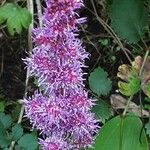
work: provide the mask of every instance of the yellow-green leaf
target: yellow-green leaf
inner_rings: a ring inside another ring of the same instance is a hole
[[[136,75],[134,74],[130,74],[129,79],[128,77],[128,82],[124,82],[120,81],[118,83],[119,90],[123,95],[130,96],[136,94],[140,89],[140,81]]]

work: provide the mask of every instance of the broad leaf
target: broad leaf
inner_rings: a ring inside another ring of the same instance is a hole
[[[90,74],[89,81],[89,85],[91,90],[99,96],[102,95],[107,95],[110,91],[112,87],[111,81],[108,77],[107,71],[106,73],[102,68],[99,67],[97,68]]]
[[[148,12],[144,6],[145,0],[112,0],[112,1],[108,3],[108,6],[109,16],[111,20],[111,25],[115,31],[121,38],[125,39],[131,43],[135,43],[137,42],[143,37],[144,27],[148,25]]]
[[[6,20],[7,27],[10,34],[13,35],[16,33],[14,32],[21,33],[23,27],[26,28],[28,28],[31,22],[31,15],[27,9],[25,8],[23,8],[13,3],[6,3],[6,4],[0,7],[0,24],[5,22]]]
[[[142,123],[138,117],[130,114],[125,117],[126,118],[120,118],[122,117],[118,116],[107,122],[100,130],[100,132],[96,139],[95,144],[93,147],[97,150],[148,150],[148,144],[145,133],[142,127],[143,127]]]

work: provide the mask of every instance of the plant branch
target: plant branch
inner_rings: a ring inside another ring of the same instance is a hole
[[[125,49],[122,43],[116,34],[110,26],[98,16],[95,6],[93,0],[91,0],[92,5],[94,10],[94,12],[88,9],[91,13],[95,15],[97,19],[104,28],[112,37],[117,43],[121,49],[122,49],[130,63],[132,63],[132,61],[126,51],[126,47]]]
[[[146,53],[145,54],[144,59],[142,63],[142,65],[140,69],[139,76],[141,80],[142,78],[142,74],[144,67],[144,66],[149,55],[149,51],[147,45],[145,43],[145,45],[147,49]],[[141,112],[141,116],[144,116],[143,115],[142,108],[143,106],[142,105],[141,92],[140,90],[140,104]],[[142,117],[142,118],[143,118],[144,117]]]
[[[33,28],[33,24],[34,20],[33,22],[34,18],[33,15],[34,13],[33,0],[27,0],[28,8],[28,9],[30,12],[32,16],[32,21],[29,27],[28,32],[28,45],[29,51],[31,51],[33,46],[32,44],[31,33]],[[29,69],[27,69],[26,78],[25,84],[25,88],[24,97],[28,96],[27,95],[27,93],[29,78]],[[17,122],[18,124],[21,123],[23,117],[24,111],[24,105],[22,105],[18,120]],[[13,149],[15,145],[15,141],[12,141],[11,144],[10,148],[9,149],[9,150],[13,150]]]
[[[130,103],[133,97],[134,96],[130,96],[127,102],[127,104],[123,112],[123,116],[124,118],[126,114]]]
[[[80,26],[82,30],[83,31],[85,36],[89,42],[89,44],[91,44],[96,50],[99,55],[101,55],[98,49],[95,45],[89,38],[86,33],[84,28],[80,23]]]
[[[144,69],[144,66],[149,54],[149,50],[147,50],[145,54],[144,59],[142,63],[142,64],[139,74],[140,79],[141,78],[143,69]]]
[[[40,0],[36,0],[36,2],[38,14],[39,26],[42,27],[43,26],[42,17],[42,8]]]

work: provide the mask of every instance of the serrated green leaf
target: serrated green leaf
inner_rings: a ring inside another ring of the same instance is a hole
[[[10,34],[13,35],[16,33],[14,32],[21,33],[22,29],[22,27],[20,23],[19,18],[16,18],[15,22],[14,19],[15,18],[11,18],[7,19],[7,27]]]
[[[12,122],[12,118],[8,115],[3,114],[5,113],[0,113],[0,121],[4,127],[6,129],[7,129],[11,126]]]
[[[95,69],[90,75],[88,81],[89,79],[89,85],[91,90],[99,96],[102,95],[107,95],[110,91],[112,87],[111,81],[108,77],[107,71],[106,73],[102,68],[99,67]]]
[[[101,100],[100,100],[98,101],[97,101],[95,106],[93,106],[92,111],[95,115],[96,118],[101,120],[103,124],[104,123],[106,123],[104,122],[112,116],[112,111],[110,107],[109,107],[107,103]]]
[[[20,139],[23,134],[23,129],[20,124],[16,124],[16,125],[12,127],[12,137],[13,141],[16,141]]]
[[[0,24],[2,24],[7,18],[8,13],[7,12],[8,9],[12,9],[10,7],[10,5],[5,5],[5,8],[4,6],[0,6]]]
[[[143,127],[142,123],[138,117],[130,114],[123,118],[122,118],[119,116],[116,117],[106,123],[100,130],[100,132],[96,139],[95,144],[94,146],[93,144],[94,149],[99,150],[148,150],[148,144],[146,136],[144,131],[142,127]]]
[[[22,17],[21,22],[22,26],[27,29],[30,23],[31,23],[31,19],[32,19],[30,15],[29,17],[29,13],[26,8],[21,8],[20,11],[20,16]]]
[[[28,28],[31,22],[32,18],[31,19],[31,14],[29,12],[26,8],[22,8],[19,6],[13,3],[6,3],[6,4],[0,7],[0,24],[4,22],[5,21],[6,21],[7,27],[10,34],[13,35],[17,32],[17,33],[21,33],[23,27],[26,28]]]
[[[25,150],[36,150],[38,146],[37,137],[31,133],[32,134],[26,134],[22,136],[18,142],[18,145]]]
[[[0,120],[0,148],[6,148],[11,142],[11,141],[7,135],[6,130]]]
[[[144,31],[144,27],[148,25],[148,12],[144,5],[144,3],[147,1],[143,0],[112,0],[111,3],[108,3],[108,8],[109,16],[111,20],[111,25],[115,31],[121,38],[125,39],[131,43],[135,43],[139,41],[142,37],[143,39]]]
[[[118,83],[119,90],[123,95],[130,96],[136,94],[140,89],[140,81],[136,75],[132,74],[129,76],[128,83],[120,81]]]

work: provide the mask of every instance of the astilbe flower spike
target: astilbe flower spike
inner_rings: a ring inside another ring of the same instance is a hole
[[[39,91],[35,91],[34,95],[28,98],[24,99],[26,117],[28,117],[34,128],[40,129],[41,137],[39,141],[42,150],[77,150],[88,147],[92,145],[94,139],[94,135],[97,131],[98,127],[97,124],[97,120],[94,119],[94,114],[91,113],[91,108],[94,104],[92,100],[88,98],[88,93],[84,90],[83,77],[84,74],[81,68],[86,67],[84,64],[85,60],[89,55],[82,46],[82,43],[78,37],[78,24],[85,22],[85,18],[79,18],[79,16],[75,11],[83,6],[83,2],[80,0],[45,0],[46,4],[42,18],[43,22],[43,28],[37,28],[33,30],[33,41],[35,46],[32,51],[29,57],[24,60],[24,61],[30,72],[30,76],[34,76],[38,80]]]

